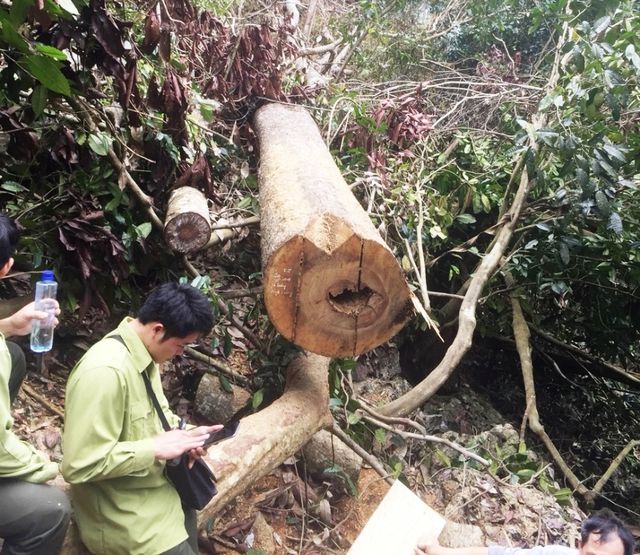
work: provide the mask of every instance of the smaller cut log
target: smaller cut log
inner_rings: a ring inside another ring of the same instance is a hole
[[[181,187],[174,190],[169,198],[164,228],[164,235],[166,243],[175,251],[182,253],[189,253],[202,249],[209,241],[211,234],[210,218],[207,200],[202,192],[192,187]]]
[[[213,423],[225,423],[239,410],[246,405],[251,395],[245,390],[233,384],[231,386],[231,392],[225,390],[222,386],[218,377],[207,374],[205,374],[199,383],[194,404],[195,412]]]
[[[305,465],[308,473],[315,478],[339,483],[347,489],[358,482],[360,472],[362,465],[362,458],[337,437],[325,430],[321,430],[314,435],[302,449]],[[345,478],[349,479],[350,485]],[[326,471],[332,469],[331,473]]]

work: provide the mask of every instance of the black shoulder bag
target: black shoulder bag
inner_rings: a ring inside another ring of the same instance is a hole
[[[217,493],[214,474],[203,460],[196,459],[192,468],[188,468],[189,458],[188,454],[184,453],[183,455],[171,461],[167,461],[165,469],[167,476],[180,496],[182,503],[187,507],[198,510],[203,509]],[[154,393],[146,370],[142,373],[147,392],[166,432],[172,429],[167,420]],[[119,341],[124,345],[122,338],[118,335],[111,335],[111,337]]]

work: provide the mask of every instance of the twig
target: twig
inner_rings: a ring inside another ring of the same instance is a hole
[[[262,352],[266,352],[264,345],[262,343],[252,331],[245,327],[243,323],[233,314],[232,314],[224,301],[219,296],[217,299],[217,306],[220,311],[233,325],[237,329],[253,344],[253,346]],[[182,256],[182,261],[185,267],[192,277],[198,277],[201,275],[198,271],[188,259],[186,256]]]
[[[254,216],[249,218],[236,221],[237,222],[230,222],[222,224],[212,225],[210,229],[213,230],[230,229],[234,228],[243,227],[260,223],[260,216]]]
[[[360,408],[375,418],[383,422],[390,424],[396,424],[408,426],[415,428],[422,434],[426,434],[426,429],[421,425],[413,420],[407,418],[388,416],[382,415],[369,406],[364,400],[360,398],[354,399],[360,404]]]
[[[341,440],[371,466],[389,485],[393,485],[394,481],[386,471],[378,459],[364,449],[352,439],[334,422],[332,428],[329,429],[330,432]]]
[[[529,328],[545,340],[558,346],[574,354],[595,364],[607,369],[627,383],[631,383],[635,385],[640,385],[640,379],[624,369],[605,361],[601,360],[579,348],[561,341],[529,323],[528,324]]]
[[[257,287],[239,290],[217,291],[217,294],[224,299],[227,300],[246,297],[255,297],[263,293],[263,286],[257,286]]]
[[[460,453],[466,457],[477,461],[485,466],[489,466],[489,461],[457,444],[449,440],[437,436],[422,434],[418,434],[411,432],[400,431],[385,423],[370,416],[363,415],[363,418],[375,425],[399,435],[402,437],[444,444]]]
[[[28,395],[41,404],[51,412],[64,419],[64,415],[63,411],[54,405],[49,401],[34,390],[33,390],[29,384],[23,382],[21,389]]]
[[[612,461],[610,465],[594,486],[591,493],[593,493],[587,497],[594,497],[601,492],[604,486],[618,468],[630,451],[640,444],[640,440],[631,440]]]
[[[216,360],[215,358],[208,356],[192,347],[185,347],[184,352],[192,358],[205,363],[217,369],[217,372],[209,369],[205,369],[205,372],[215,375],[219,373],[223,374],[239,385],[246,387],[250,385],[249,379],[233,370],[226,364]]]

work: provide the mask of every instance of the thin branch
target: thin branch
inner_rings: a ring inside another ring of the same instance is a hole
[[[21,390],[30,397],[37,401],[51,412],[64,419],[64,412],[44,397],[31,388],[30,384],[22,383]]]
[[[227,222],[214,225],[211,226],[211,230],[234,229],[234,228],[245,227],[252,225],[259,224],[260,222],[260,216],[254,216],[249,218],[244,219],[233,222]]]
[[[563,342],[557,339],[551,335],[528,323],[529,328],[545,340],[597,365],[607,369],[623,380],[622,381],[636,385],[640,385],[640,379],[631,373],[622,368],[600,359],[586,352],[585,350]]]
[[[364,449],[339,427],[337,423],[334,422],[332,427],[328,430],[341,440],[372,467],[389,485],[393,485],[394,481],[386,471],[378,459]]]
[[[631,440],[612,461],[611,464],[592,489],[593,494],[599,495],[606,483],[631,451],[631,450],[640,445],[640,440]]]
[[[401,431],[385,423],[370,416],[363,415],[363,419],[379,427],[400,435],[401,437],[415,439],[437,443],[441,443],[457,451],[466,457],[477,461],[485,466],[489,466],[489,461],[478,455],[453,442],[442,437],[424,434],[418,434],[410,432]]]
[[[249,379],[245,376],[236,372],[226,364],[221,362],[214,358],[206,355],[191,347],[185,347],[184,353],[194,359],[205,363],[217,369],[216,370],[206,369],[204,371],[213,375],[222,374],[229,378],[234,382],[243,387],[246,387],[250,385]]]

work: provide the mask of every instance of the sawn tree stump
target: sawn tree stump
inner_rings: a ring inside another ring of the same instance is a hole
[[[258,176],[260,191],[262,248],[265,303],[270,319],[281,334],[304,349],[329,357],[355,356],[382,344],[400,330],[412,311],[409,290],[400,266],[345,182],[322,139],[315,123],[303,108],[268,103],[256,112],[254,124],[259,143],[260,161]]]

